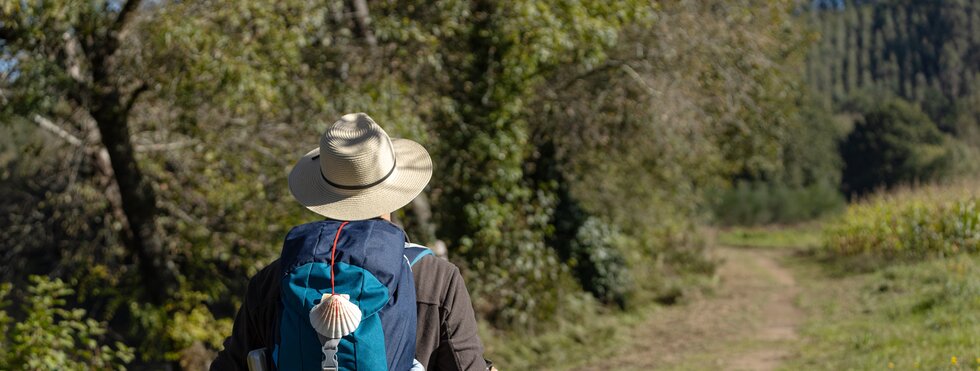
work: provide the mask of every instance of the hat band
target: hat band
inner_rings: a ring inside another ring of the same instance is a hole
[[[394,172],[397,166],[397,159],[395,159],[392,167],[387,174],[378,180],[374,182],[368,184],[351,186],[338,184],[333,182],[326,178],[323,172],[321,167],[320,172],[319,170],[322,179],[330,185],[336,188],[346,190],[361,190],[369,188],[376,186],[380,184],[389,178]],[[314,160],[320,156],[318,155],[313,158]]]

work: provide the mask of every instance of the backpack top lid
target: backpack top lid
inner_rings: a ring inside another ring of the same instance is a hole
[[[280,259],[283,270],[279,326],[273,358],[276,367],[282,370],[320,370],[322,353],[320,340],[309,321],[309,312],[319,301],[324,293],[331,293],[331,278],[336,293],[349,295],[351,301],[361,309],[363,317],[355,331],[341,339],[337,354],[338,364],[342,370],[407,370],[411,368],[415,350],[416,312],[414,283],[412,273],[404,255],[405,235],[400,228],[385,220],[372,219],[360,221],[344,222],[329,220],[310,223],[293,228],[286,237]],[[336,250],[331,249],[336,238]]]

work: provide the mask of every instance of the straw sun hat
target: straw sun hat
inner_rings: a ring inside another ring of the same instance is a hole
[[[288,182],[291,193],[303,205],[315,213],[335,220],[361,220],[371,218],[397,210],[418,196],[430,180],[432,172],[432,162],[426,150],[418,143],[405,139],[389,138],[386,132],[365,113],[354,113],[345,115],[327,129],[321,138],[319,148],[312,150],[300,159],[289,174]]]

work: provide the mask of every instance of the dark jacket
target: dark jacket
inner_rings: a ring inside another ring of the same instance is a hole
[[[417,310],[416,357],[425,367],[427,371],[456,370],[485,370],[487,366],[483,356],[483,346],[477,334],[477,324],[470,299],[458,269],[450,262],[430,255],[423,258],[412,267],[416,290]],[[256,274],[249,282],[244,301],[236,317],[231,336],[225,340],[223,349],[211,365],[211,370],[247,370],[246,356],[249,351],[260,348],[273,349],[275,337],[273,331],[280,291],[281,272],[278,259]]]

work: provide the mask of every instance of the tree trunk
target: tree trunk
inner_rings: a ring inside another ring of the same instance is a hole
[[[124,242],[129,250],[136,255],[146,297],[154,303],[162,303],[177,287],[177,279],[175,266],[164,250],[160,240],[157,236],[156,223],[157,208],[155,191],[150,183],[142,174],[137,164],[128,126],[128,110],[117,91],[111,89],[109,93],[96,95],[92,106],[91,117],[96,121],[102,142],[107,150],[118,188],[124,213],[129,227],[128,236],[124,233]]]
[[[355,33],[366,42],[369,46],[373,47],[377,45],[377,41],[370,26],[371,20],[368,6],[366,0],[350,0],[350,6],[353,12],[353,16],[355,27]]]

